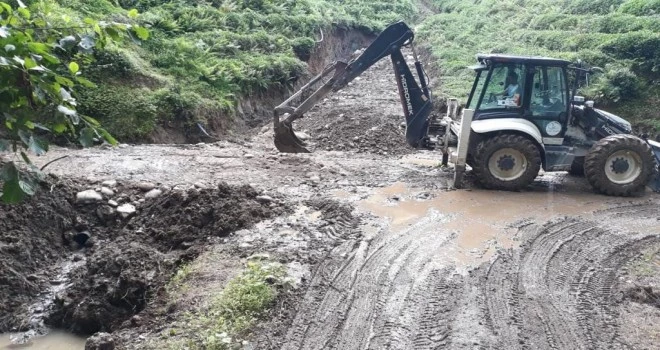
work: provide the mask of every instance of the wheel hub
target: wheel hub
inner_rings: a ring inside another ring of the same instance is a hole
[[[497,164],[500,169],[505,171],[509,171],[513,169],[516,163],[515,164],[515,159],[510,155],[503,155],[503,156],[499,158]]]
[[[626,172],[630,167],[630,165],[627,159],[623,158],[617,158],[613,160],[611,167],[612,167],[612,171],[617,174],[622,174]]]

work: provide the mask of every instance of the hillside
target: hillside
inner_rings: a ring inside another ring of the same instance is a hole
[[[413,1],[321,0],[170,0],[42,0],[25,2],[45,12],[49,18],[81,20],[88,17],[98,20],[122,22],[131,8],[139,10],[138,23],[150,30],[150,38],[145,41],[123,41],[96,53],[94,61],[80,68],[84,75],[97,84],[99,88],[77,91],[80,112],[98,119],[114,135],[123,142],[195,142],[199,123],[215,134],[229,133],[240,125],[256,126],[268,115],[269,105],[262,102],[280,100],[309,71],[306,62],[322,37],[337,28],[358,31],[368,35],[376,33],[388,23],[398,19],[404,19],[416,24],[417,39],[432,55],[426,64],[432,68],[436,95],[465,97],[472,81],[472,72],[464,67],[473,64],[476,52],[487,52],[544,55],[583,61],[606,69],[606,73],[592,78],[590,86],[583,88],[582,93],[597,100],[600,106],[644,125],[660,130],[660,120],[655,112],[660,105],[660,0],[564,0],[551,2],[539,0],[494,0],[472,1],[446,0]],[[243,113],[240,102],[247,101],[260,107],[260,116]]]
[[[554,1],[532,0],[483,0],[479,1],[433,0],[437,14],[427,18],[417,30],[434,56],[439,58],[441,93],[446,96],[464,97],[471,86],[472,72],[464,68],[474,63],[474,57],[477,52],[551,56],[575,61],[580,59],[589,65],[605,68],[605,73],[592,77],[590,86],[582,88],[582,93],[596,100],[598,104],[627,118],[660,129],[660,116],[656,115],[660,103],[660,0],[566,0]]]
[[[293,85],[306,69],[305,63],[323,30],[327,31],[333,27],[355,28],[368,33],[378,32],[387,23],[402,17],[409,18],[414,13],[411,1],[401,1],[393,4],[387,1],[341,0],[290,0],[282,1],[260,0],[220,0],[208,1],[182,0],[119,0],[115,2],[104,0],[66,0],[52,5],[55,11],[82,18],[111,19],[121,18],[130,9],[136,8],[140,13],[139,22],[150,30],[150,39],[139,45],[132,43],[112,47],[96,55],[96,60],[87,69],[100,88],[81,92],[81,112],[99,118],[110,132],[125,141],[140,141],[153,133],[157,125],[170,126],[186,133],[189,128],[198,132],[196,123],[229,128],[239,100],[280,92]]]

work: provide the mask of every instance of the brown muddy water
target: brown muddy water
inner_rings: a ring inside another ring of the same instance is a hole
[[[32,338],[27,344],[13,344],[10,338],[11,334],[0,334],[0,350],[16,349],[39,350],[82,350],[85,346],[85,339],[62,331],[51,331],[48,335]]]

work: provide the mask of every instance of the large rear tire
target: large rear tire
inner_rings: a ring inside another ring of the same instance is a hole
[[[654,156],[650,146],[643,140],[635,136],[626,134],[619,134],[606,137],[598,141],[591,149],[585,158],[585,175],[592,186],[599,192],[613,196],[631,196],[643,191],[650,179],[656,166]]]
[[[541,164],[541,158],[539,150],[535,143],[523,136],[511,134],[502,134],[483,140],[477,145],[472,166],[478,182],[485,188],[513,191],[517,191],[528,186],[538,174]]]

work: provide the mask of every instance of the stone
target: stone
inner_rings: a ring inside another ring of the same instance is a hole
[[[85,344],[85,350],[114,350],[116,345],[113,337],[110,333],[99,332],[88,338]]]
[[[249,153],[245,153],[247,154],[244,154],[244,158],[249,159],[254,158],[254,155]]]
[[[157,197],[161,195],[162,194],[162,190],[158,189],[153,189],[151,190],[145,194],[145,198],[152,199]]]
[[[114,187],[117,186],[117,181],[115,180],[107,180],[102,182],[102,186],[110,187]]]
[[[97,192],[93,190],[86,190],[78,193],[77,192],[76,198],[76,202],[83,203],[91,203],[100,201],[103,199],[101,195]]]
[[[263,203],[269,203],[273,201],[273,198],[269,196],[265,195],[260,195],[256,197],[256,200]]]
[[[114,220],[117,214],[114,208],[109,205],[102,205],[97,208],[96,213],[98,217],[102,222],[106,223],[111,221]]]
[[[148,182],[142,182],[137,185],[137,186],[139,189],[145,192],[147,192],[152,190],[157,187],[156,186],[155,184]]]
[[[107,187],[102,187],[100,190],[101,193],[106,196],[112,196],[114,195],[114,191]]]
[[[303,132],[295,132],[296,137],[303,141],[311,139],[310,138],[310,137],[307,133]]]
[[[109,200],[108,202],[108,206],[109,205],[113,207],[117,207],[118,206],[118,202],[114,200]]]
[[[134,205],[130,204],[127,203],[122,205],[117,208],[117,212],[125,218],[135,213],[136,209]]]

